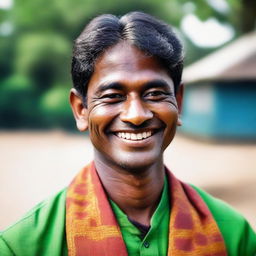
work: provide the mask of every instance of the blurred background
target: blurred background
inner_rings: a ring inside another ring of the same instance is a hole
[[[70,66],[73,40],[77,37],[87,22],[95,16],[104,13],[120,15],[136,10],[147,12],[160,18],[171,24],[185,45],[185,69],[183,78],[185,85],[185,96],[182,117],[183,125],[173,143],[165,153],[165,160],[168,166],[181,179],[199,186],[216,196],[222,198],[245,215],[252,225],[256,228],[256,167],[256,34],[255,30],[256,16],[256,0],[200,0],[196,1],[182,0],[131,0],[122,2],[114,0],[61,0],[0,0],[0,153],[1,157],[0,174],[0,230],[6,227],[18,218],[36,203],[67,185],[80,168],[92,159],[92,150],[88,137],[77,133],[68,101],[68,96],[71,85]]]

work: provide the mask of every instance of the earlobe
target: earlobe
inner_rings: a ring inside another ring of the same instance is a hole
[[[178,88],[177,92],[176,93],[176,99],[178,107],[179,114],[181,113],[182,109],[183,98],[184,90],[184,85],[185,84],[181,83]]]
[[[84,132],[88,129],[88,125],[87,114],[87,110],[86,113],[77,119],[76,120],[76,124],[79,131]],[[82,112],[84,112],[83,110]]]
[[[182,126],[182,122],[181,117],[179,114],[177,122],[177,126]]]
[[[88,112],[86,107],[84,106],[82,97],[79,94],[73,87],[70,92],[70,103],[76,123],[78,130],[82,132],[86,131],[88,128]]]
[[[176,94],[176,99],[178,107],[178,117],[177,124],[178,126],[182,126],[181,114],[182,110],[183,97],[184,89],[184,85],[182,82],[179,86],[178,90]]]

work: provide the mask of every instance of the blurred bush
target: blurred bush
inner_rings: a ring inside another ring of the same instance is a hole
[[[43,117],[42,120],[44,121],[44,125],[46,125],[49,127],[58,127],[60,126],[67,129],[71,129],[75,127],[74,121],[69,103],[67,96],[69,94],[69,90],[68,86],[63,86],[63,84],[56,84],[49,90],[44,93],[41,98],[39,104],[40,113],[41,113]]]
[[[60,35],[53,34],[47,33],[44,34],[36,33],[23,34],[19,39],[19,43],[17,47],[15,66],[15,73],[19,73],[31,78],[32,82],[36,85],[38,91],[42,92],[52,87],[56,81],[66,83],[69,79],[69,65],[70,59],[68,53],[70,52],[71,46],[69,42],[65,38]]]
[[[95,16],[104,13],[110,13],[118,15],[137,10],[147,12],[169,22],[176,27],[180,25],[182,18],[188,14],[188,8],[184,8],[189,4],[191,12],[203,19],[215,16],[221,21],[235,24],[235,19],[240,21],[238,13],[240,7],[242,6],[238,0],[233,0],[228,3],[233,12],[225,13],[217,11],[210,3],[212,1],[166,0],[131,0],[122,2],[115,0],[77,0],[73,1],[67,0],[25,0],[21,1],[7,0],[0,0],[3,4],[0,4],[0,128],[49,128],[54,127],[71,128],[75,127],[71,111],[68,105],[68,99],[69,89],[72,84],[70,76],[70,61],[72,49],[72,42],[78,35],[89,20]],[[198,48],[184,36],[187,47],[193,49],[194,55],[188,60],[192,63],[198,56],[209,52]],[[3,8],[5,2],[8,7]]]
[[[0,119],[5,122],[0,125],[5,128],[26,127],[34,127],[33,117],[36,116],[37,109],[37,105],[36,101],[37,99],[35,96],[35,91],[30,80],[24,76],[14,74],[6,79],[1,83],[0,104]]]

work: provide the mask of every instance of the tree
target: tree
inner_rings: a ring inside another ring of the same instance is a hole
[[[179,28],[183,17],[190,12],[194,14],[202,20],[214,17],[222,23],[228,23],[234,28],[237,36],[255,29],[256,9],[256,0],[199,0],[195,1],[189,0],[131,0],[122,2],[115,0],[71,0],[17,0],[11,9],[7,10],[0,9],[0,86],[2,96],[5,100],[5,104],[1,113],[8,113],[8,104],[13,104],[11,97],[22,95],[26,95],[29,88],[33,88],[33,99],[30,104],[28,96],[25,101],[17,101],[12,111],[22,111],[22,120],[25,116],[30,105],[34,109],[47,110],[47,115],[54,112],[58,116],[58,110],[62,111],[59,115],[63,116],[67,108],[59,108],[62,98],[58,99],[58,106],[49,102],[55,98],[57,92],[62,91],[61,84],[67,91],[71,85],[69,70],[72,42],[78,35],[88,21],[96,15],[104,13],[112,13],[118,15],[137,10],[147,12],[160,18]],[[187,46],[186,52],[190,52],[188,62],[192,62],[216,49],[210,48],[200,48],[183,36]],[[1,34],[2,24],[8,24],[13,28],[13,32],[8,35]],[[219,8],[215,3],[224,3],[224,9]],[[58,120],[53,117],[48,120]],[[8,88],[12,88],[10,93]],[[24,86],[20,87],[19,83]],[[34,119],[30,116],[30,120]]]
[[[249,32],[255,29],[256,21],[256,1],[254,0],[242,0],[241,11],[241,30],[244,34],[245,33]]]

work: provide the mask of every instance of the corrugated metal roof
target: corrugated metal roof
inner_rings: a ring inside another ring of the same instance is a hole
[[[185,84],[190,83],[201,81],[224,80],[233,80],[252,79],[256,79],[256,32],[253,32],[240,38],[219,50],[207,56],[193,64],[185,68],[183,75],[183,80]]]

